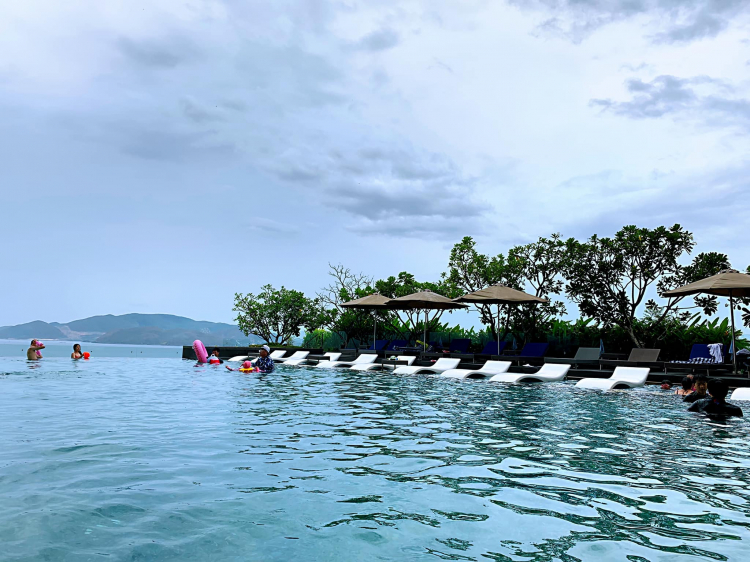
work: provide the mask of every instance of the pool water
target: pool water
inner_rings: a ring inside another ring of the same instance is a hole
[[[250,560],[477,560],[488,561],[660,560],[750,560],[750,430],[745,419],[716,423],[686,412],[678,396],[656,389],[602,393],[576,390],[571,383],[507,385],[317,369],[280,367],[274,375],[247,375],[177,359],[98,359],[86,362],[50,358],[33,365],[21,359],[0,358],[0,560],[86,561],[91,560],[207,561]]]

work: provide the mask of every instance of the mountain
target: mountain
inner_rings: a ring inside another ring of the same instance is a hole
[[[14,326],[0,327],[0,338],[13,339],[29,339],[33,338],[46,339],[75,340],[102,343],[111,343],[141,345],[189,345],[196,339],[200,339],[207,345],[246,345],[252,343],[262,343],[258,336],[245,336],[236,325],[203,321],[196,321],[189,318],[164,314],[142,314],[132,313],[118,316],[112,315],[96,316],[64,323],[36,321]]]

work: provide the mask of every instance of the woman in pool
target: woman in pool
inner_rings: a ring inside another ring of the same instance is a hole
[[[681,383],[681,387],[675,391],[675,394],[682,396],[688,395],[692,392],[693,388],[693,379],[691,375],[683,377]]]
[[[73,353],[71,354],[71,358],[74,359],[79,359],[83,358],[83,353],[82,353],[80,344],[74,344],[73,349]]]

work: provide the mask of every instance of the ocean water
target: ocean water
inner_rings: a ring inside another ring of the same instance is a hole
[[[571,383],[506,385],[330,370],[280,368],[272,375],[248,375],[178,359],[97,358],[87,362],[52,358],[33,364],[17,358],[0,358],[0,561],[118,561],[363,560],[594,561],[749,560],[750,546],[750,433],[746,420],[715,423],[686,412],[678,397],[656,389],[603,393],[576,390]]]
[[[102,344],[72,341],[41,340],[46,347],[41,351],[44,358],[70,358],[75,343],[80,343],[83,351],[89,351],[94,358],[106,357],[169,358],[182,358],[182,348],[177,346],[135,345],[113,344]],[[25,359],[27,350],[31,340],[20,340],[0,339],[0,357],[13,357]]]

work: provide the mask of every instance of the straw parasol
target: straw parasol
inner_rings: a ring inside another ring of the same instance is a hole
[[[391,300],[378,293],[375,293],[370,295],[343,303],[340,306],[347,308],[366,310],[378,310],[387,309],[386,303]],[[373,313],[374,327],[374,333],[373,348],[375,348],[376,336],[376,327],[377,317]]]
[[[744,274],[732,269],[721,270],[718,274],[681,287],[665,292],[663,296],[687,296],[701,293],[706,295],[729,296],[732,334],[733,369],[736,374],[736,348],[734,314],[734,297],[750,297],[750,275]]]
[[[535,296],[506,286],[501,284],[496,284],[481,290],[468,293],[455,299],[456,302],[466,302],[479,305],[483,304],[488,305],[496,304],[498,309],[497,334],[498,356],[500,352],[499,324],[500,314],[500,305],[507,304],[542,303],[548,302],[548,299]]]
[[[417,316],[421,310],[425,312],[423,349],[426,349],[427,310],[439,310],[441,311],[468,308],[464,305],[453,301],[453,300],[428,290],[426,290],[390,300],[387,304],[387,307],[394,310],[417,310]]]

